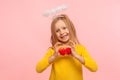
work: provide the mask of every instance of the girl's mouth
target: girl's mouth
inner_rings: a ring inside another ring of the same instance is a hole
[[[68,35],[68,33],[61,35],[60,38],[65,39]]]

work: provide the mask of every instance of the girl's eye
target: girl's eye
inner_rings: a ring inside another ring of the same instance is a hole
[[[63,27],[63,29],[66,29],[66,27]]]
[[[59,32],[61,30],[57,29],[56,32]]]

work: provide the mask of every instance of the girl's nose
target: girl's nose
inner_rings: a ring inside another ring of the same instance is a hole
[[[64,32],[64,30],[61,30],[60,33],[63,34]]]

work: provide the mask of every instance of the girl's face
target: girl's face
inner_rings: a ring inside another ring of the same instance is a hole
[[[66,42],[70,39],[69,32],[68,28],[64,22],[65,21],[60,20],[56,22],[55,27],[55,33],[57,37],[58,40],[65,43]]]

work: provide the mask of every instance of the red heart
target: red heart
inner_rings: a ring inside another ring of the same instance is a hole
[[[59,53],[62,55],[65,55],[65,51],[66,52],[64,48],[60,48],[62,49],[59,49]]]
[[[67,55],[71,54],[71,48],[65,48],[67,49],[62,48],[60,50],[59,48],[59,53],[62,55],[69,54]]]
[[[71,54],[71,48],[66,48],[66,50],[67,54]]]

